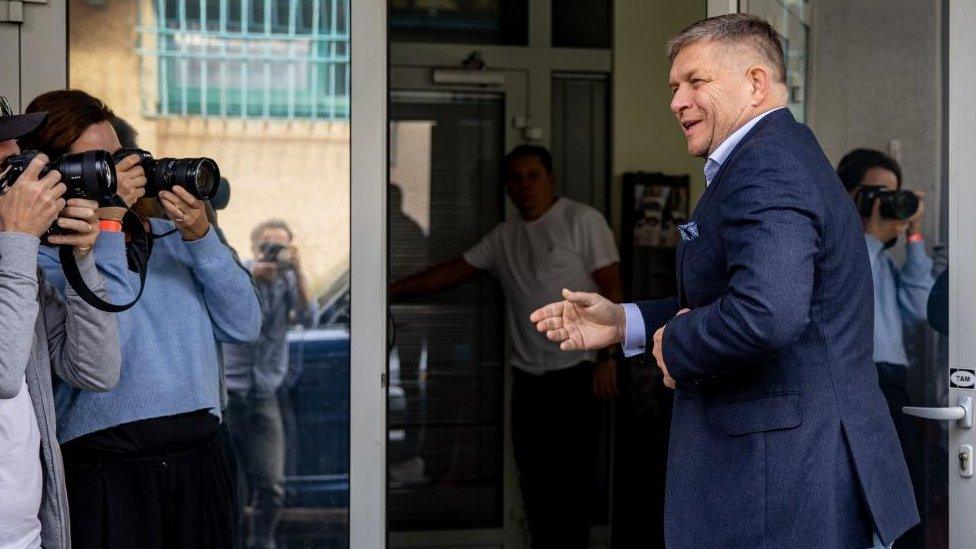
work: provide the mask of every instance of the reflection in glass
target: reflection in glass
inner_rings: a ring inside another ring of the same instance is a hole
[[[349,10],[350,0],[121,0],[105,3],[71,0],[69,40],[71,87],[84,89],[101,98],[138,133],[139,144],[159,157],[213,157],[232,190],[218,206],[215,219],[228,242],[254,274],[265,303],[262,339],[259,345],[225,349],[226,391],[222,413],[235,445],[225,448],[227,459],[236,460],[240,509],[237,541],[255,546],[348,548],[349,460]],[[270,219],[271,229],[254,230]]]
[[[503,424],[503,352],[501,293],[489,277],[481,277],[451,290],[390,305],[395,334],[390,366],[388,447],[389,481],[388,513],[391,531],[501,527]],[[491,94],[394,92],[391,107],[391,147],[389,201],[389,279],[398,280],[437,262],[456,257],[502,219],[503,210],[502,191],[498,178],[503,132],[503,104],[500,96]]]
[[[390,24],[392,41],[402,41],[521,45],[527,44],[527,0],[390,0]]]

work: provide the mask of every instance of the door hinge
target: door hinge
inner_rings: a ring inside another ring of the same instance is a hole
[[[387,387],[387,374],[382,372],[381,377],[381,388],[386,389]]]
[[[0,22],[6,22],[14,24],[22,24],[24,21],[24,4],[46,4],[48,0],[0,0]]]
[[[15,24],[19,24],[23,23],[23,3],[19,0],[0,0],[0,22],[6,22]]]

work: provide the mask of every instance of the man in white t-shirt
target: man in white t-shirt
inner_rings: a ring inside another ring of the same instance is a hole
[[[510,361],[513,370],[512,423],[513,445],[534,549],[588,547],[589,513],[593,498],[597,449],[597,398],[612,398],[617,393],[615,364],[606,350],[564,353],[524,320],[534,310],[560,297],[560,288],[584,288],[593,292],[607,292],[615,302],[622,298],[618,255],[612,231],[603,216],[594,208],[556,195],[550,153],[541,146],[520,145],[503,159],[505,185],[520,215],[498,224],[478,243],[461,256],[391,285],[391,298],[433,293],[470,280],[480,271],[488,271],[500,281],[506,298],[506,329],[511,346]]]

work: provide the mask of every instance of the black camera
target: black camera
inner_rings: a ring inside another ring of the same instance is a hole
[[[117,191],[117,179],[115,165],[110,155],[106,151],[95,150],[86,152],[66,155],[44,166],[38,176],[43,177],[53,170],[57,170],[61,175],[61,181],[67,188],[62,198],[66,200],[80,198],[98,201],[113,198]],[[31,150],[7,158],[0,167],[0,195],[6,193],[40,152]],[[47,231],[47,235],[68,233],[55,223]]]
[[[880,213],[883,218],[891,219],[906,220],[910,218],[918,211],[919,203],[917,195],[911,191],[899,190],[891,190],[886,187],[878,185],[863,185],[858,192],[856,199],[857,209],[862,217],[871,217],[875,200],[880,201]]]
[[[113,197],[117,191],[117,180],[114,162],[108,153],[97,150],[63,156],[59,159],[44,166],[39,174],[42,178],[54,169],[61,173],[61,180],[68,188],[62,198],[66,200],[73,198],[82,198],[96,201]],[[0,166],[0,195],[5,194],[40,152],[36,151],[26,151],[21,154],[9,157]]]
[[[292,267],[292,262],[280,258],[281,253],[289,247],[283,244],[271,242],[264,242],[259,245],[259,261],[264,262],[270,262],[277,263],[279,269],[286,270]]]
[[[141,149],[121,149],[112,156],[118,162],[133,154],[138,156],[147,179],[145,197],[157,197],[160,191],[164,190],[172,192],[173,187],[179,185],[185,189],[198,199],[205,200],[212,198],[217,192],[220,179],[220,174],[218,166],[215,161],[209,158],[189,158],[185,159],[167,158],[154,159],[151,153]]]

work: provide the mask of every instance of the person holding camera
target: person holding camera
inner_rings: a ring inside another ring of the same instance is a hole
[[[120,381],[113,391],[101,394],[67,387],[57,388],[57,411],[71,513],[73,546],[80,548],[161,549],[176,547],[230,548],[233,538],[234,483],[216,433],[220,422],[219,371],[216,342],[250,342],[258,337],[261,320],[260,306],[248,272],[239,266],[231,250],[219,241],[206,216],[203,202],[189,191],[195,186],[185,171],[169,174],[172,187],[158,188],[159,180],[147,172],[160,167],[144,154],[131,154],[117,160],[118,196],[137,213],[165,216],[169,219],[141,217],[143,228],[155,234],[143,294],[134,306],[118,315],[122,360]],[[96,150],[114,154],[122,148],[111,124],[114,114],[103,102],[79,90],[58,90],[34,98],[27,112],[48,111],[48,122],[22,140],[23,144],[56,158],[62,155]],[[95,259],[108,278],[109,295],[118,302],[137,294],[140,277],[126,267],[105,263],[106,258],[124,253],[126,238],[118,222],[120,208],[102,208],[102,234],[94,248]],[[64,282],[57,255],[42,249],[40,262],[49,278]]]
[[[300,265],[298,250],[294,245],[292,231],[283,220],[273,219],[259,223],[251,233],[252,249],[256,260],[247,263],[261,298],[263,318],[261,334],[256,342],[247,345],[223,344],[229,402],[227,421],[243,465],[247,482],[247,502],[252,508],[247,534],[247,548],[275,548],[274,534],[284,502],[285,436],[281,405],[288,399],[279,399],[289,373],[287,333],[289,326],[296,324],[311,326],[314,318],[314,308],[307,297],[306,284]]]
[[[927,318],[927,301],[935,280],[932,275],[933,260],[927,255],[922,229],[924,214],[924,196],[922,192],[902,190],[902,173],[899,164],[892,158],[877,150],[857,149],[844,156],[837,168],[838,175],[855,202],[861,216],[869,255],[874,286],[874,361],[877,368],[880,386],[887,400],[915,488],[917,499],[923,494],[920,483],[923,479],[921,435],[914,419],[902,413],[902,407],[911,404],[912,400],[907,383],[909,363],[903,339],[903,328],[925,322]],[[904,264],[898,265],[889,252],[903,234],[907,240]],[[901,539],[901,543],[912,546],[911,539],[922,531],[916,526]]]
[[[16,140],[44,122],[45,114],[14,115],[4,98],[0,97],[0,242],[0,547],[59,549],[69,547],[69,515],[65,493],[65,474],[57,441],[52,373],[67,385],[90,391],[109,391],[119,379],[120,355],[116,317],[86,304],[70,287],[62,297],[37,268],[37,252],[42,238],[53,224],[73,232],[48,237],[51,244],[71,247],[83,278],[96,294],[105,297],[107,293],[91,252],[99,233],[94,201],[79,198],[63,199],[66,189],[57,170],[46,171],[47,157],[39,154],[17,175],[7,161],[21,154]],[[124,262],[121,255],[113,257],[118,264]]]

